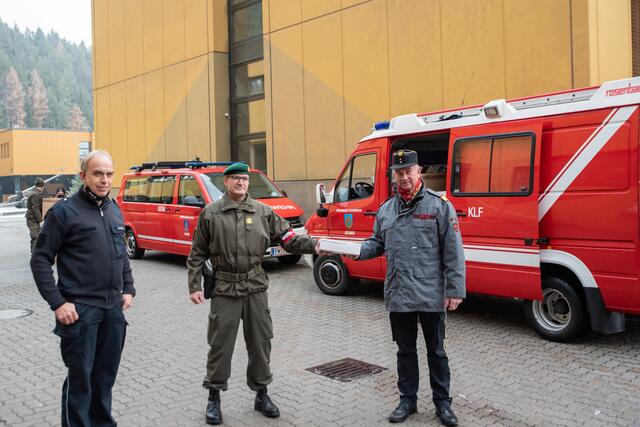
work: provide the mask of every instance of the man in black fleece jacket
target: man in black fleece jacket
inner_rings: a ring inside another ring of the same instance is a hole
[[[48,212],[31,258],[31,269],[39,291],[55,313],[56,323],[54,333],[61,337],[61,354],[68,371],[62,390],[62,405],[61,422],[63,426],[115,426],[116,422],[111,415],[112,389],[114,385],[126,334],[126,322],[124,312],[132,303],[135,292],[131,271],[125,248],[123,218],[117,205],[108,199],[114,174],[111,156],[105,151],[93,151],[83,160],[79,174],[84,185],[77,193],[56,203]],[[57,284],[51,268],[55,261],[59,278]]]

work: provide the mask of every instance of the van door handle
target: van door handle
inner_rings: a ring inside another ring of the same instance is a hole
[[[456,210],[456,215],[459,217],[466,217],[467,215],[467,213],[461,210]]]
[[[376,216],[377,212],[378,211],[365,211],[364,214],[366,216]]]

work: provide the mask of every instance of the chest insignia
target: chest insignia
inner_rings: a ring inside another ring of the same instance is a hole
[[[253,218],[251,217],[247,217],[245,221],[247,225],[251,225],[253,222]]]

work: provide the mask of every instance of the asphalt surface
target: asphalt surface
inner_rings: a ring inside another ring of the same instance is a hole
[[[626,332],[615,335],[589,334],[573,344],[559,344],[542,340],[525,324],[518,302],[471,296],[447,321],[447,349],[451,366],[454,407],[462,426],[588,425],[640,425],[640,321],[636,318],[628,319]],[[242,334],[237,339],[229,390],[221,394],[224,425],[368,426],[388,424],[386,418],[397,403],[395,353],[379,284],[366,283],[347,297],[333,297],[322,294],[313,283],[312,270],[303,262],[293,266],[281,266],[277,261],[265,263],[271,279],[269,297],[275,332],[272,355],[273,383],[268,390],[283,415],[278,419],[266,419],[253,410],[253,393],[247,388],[245,376],[247,357]],[[132,262],[138,295],[127,316],[130,324],[118,380],[114,389],[113,413],[121,426],[203,426],[207,392],[201,388],[207,349],[206,336],[207,306],[194,306],[188,299],[184,258],[150,251],[143,259]],[[0,319],[11,309],[33,311],[29,316],[0,321],[0,426],[44,426],[59,424],[60,389],[66,373],[59,354],[59,339],[53,334],[54,316],[37,292],[29,268],[28,232],[23,218],[0,218]],[[307,368],[348,357],[388,368],[379,373],[343,383],[309,372]],[[431,403],[424,345],[418,345],[422,374],[418,412],[407,420],[405,425],[439,425]]]

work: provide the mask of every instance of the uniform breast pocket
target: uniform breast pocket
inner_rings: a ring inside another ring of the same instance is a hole
[[[116,254],[118,258],[124,257],[126,252],[125,247],[125,229],[123,225],[111,225],[111,229],[115,248]]]
[[[412,226],[415,231],[413,234],[413,240],[414,246],[424,248],[430,248],[437,247],[438,243],[438,237],[436,223],[436,219],[414,219],[412,222]]]

